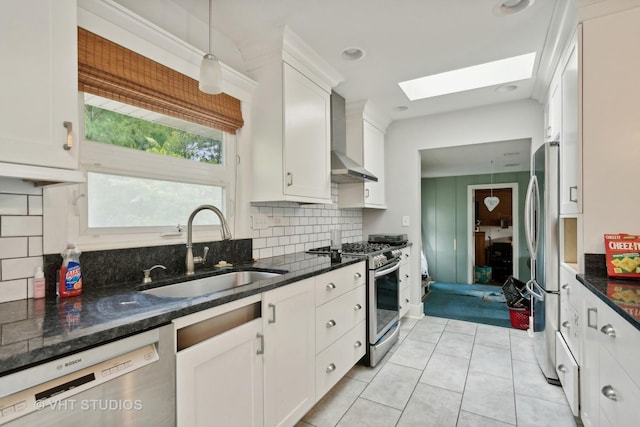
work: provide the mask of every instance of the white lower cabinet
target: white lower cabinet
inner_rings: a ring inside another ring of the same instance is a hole
[[[265,346],[264,363],[265,398],[265,426],[292,426],[315,404],[314,370],[315,366],[315,297],[314,278],[309,278],[289,285],[283,286],[263,294],[262,310]]]
[[[183,427],[192,426],[263,426],[263,363],[261,334],[262,328],[262,319],[258,318],[178,352],[176,359],[176,407],[177,426]]]
[[[177,335],[176,380],[177,426],[181,427],[200,426],[243,426],[257,427],[294,426],[358,361],[365,354],[366,332],[365,324],[366,310],[365,261],[279,287],[275,289],[174,320]],[[316,298],[317,292],[323,298]]]
[[[579,416],[579,367],[560,332],[556,332],[556,370],[564,392],[570,407],[574,416]]]

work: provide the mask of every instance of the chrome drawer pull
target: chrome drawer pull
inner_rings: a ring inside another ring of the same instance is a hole
[[[73,147],[73,127],[72,122],[66,121],[64,121],[63,124],[67,131],[66,141],[63,145],[64,150],[71,150]]]
[[[355,342],[354,345],[355,348],[358,348],[362,346],[362,342],[358,340],[358,341]]]
[[[563,327],[566,328],[570,328],[570,324],[569,321],[564,321],[562,324]]]
[[[326,289],[328,290],[332,290],[336,288],[336,285],[334,283],[330,283],[326,285]]]
[[[566,290],[570,290],[571,288],[572,287],[568,284],[563,284],[561,288]]]
[[[557,368],[559,372],[565,373],[567,372],[567,368],[564,366],[566,365],[560,364]]]
[[[602,388],[601,393],[607,398],[613,401],[617,401],[617,396],[615,391],[612,386],[608,385]]]
[[[332,319],[330,320],[326,323],[326,328],[330,328],[336,325],[336,324],[335,320]]]
[[[260,339],[260,347],[256,352],[257,355],[261,355],[264,354],[264,335],[260,333],[256,333],[256,338]]]
[[[336,370],[336,365],[333,363],[330,363],[326,369],[326,373],[328,373],[332,372]]]
[[[273,304],[269,303],[268,306],[272,311],[272,318],[268,320],[268,322],[269,324],[274,323],[276,323],[276,306]]]
[[[596,322],[592,324],[591,319],[591,314],[593,313],[597,315],[597,308],[588,308],[587,311],[587,326],[590,328],[597,329],[597,316],[596,318]]]
[[[354,278],[358,279],[362,277],[361,273],[357,272],[354,274]]]
[[[356,304],[354,308],[356,310],[360,310],[362,309],[362,305],[360,304]]]
[[[607,335],[610,337],[614,338],[616,337],[616,333],[614,328],[609,324],[605,325],[599,330],[604,334]]]

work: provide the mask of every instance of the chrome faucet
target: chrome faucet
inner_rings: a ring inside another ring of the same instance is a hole
[[[222,229],[222,238],[229,241],[232,237],[226,220],[222,212],[216,207],[212,205],[201,205],[192,212],[188,220],[187,231],[187,241],[186,245],[187,249],[186,260],[186,276],[194,275],[194,264],[204,263],[208,249],[206,247],[203,257],[197,257],[194,259],[192,248],[192,226],[193,220],[197,213],[205,209],[214,212],[220,220]]]

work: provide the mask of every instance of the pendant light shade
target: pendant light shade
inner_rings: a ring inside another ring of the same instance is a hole
[[[212,24],[211,11],[211,0],[209,0],[209,36],[208,53],[203,57],[200,68],[199,83],[199,90],[208,94],[218,94],[222,93],[222,76],[221,65],[217,57],[211,53],[211,44],[212,32],[211,28]]]
[[[209,53],[204,56],[200,67],[199,86],[200,91],[209,94],[218,94],[222,93],[222,72],[220,63],[215,55]]]

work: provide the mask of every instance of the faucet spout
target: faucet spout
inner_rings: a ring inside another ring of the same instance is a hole
[[[194,260],[192,246],[192,225],[194,217],[202,210],[209,210],[215,213],[220,220],[222,229],[222,238],[225,240],[229,240],[232,238],[230,230],[222,212],[216,207],[212,205],[200,205],[189,216],[187,228],[187,241],[186,245],[187,249],[187,253],[185,262],[186,266],[186,275],[194,275]]]

